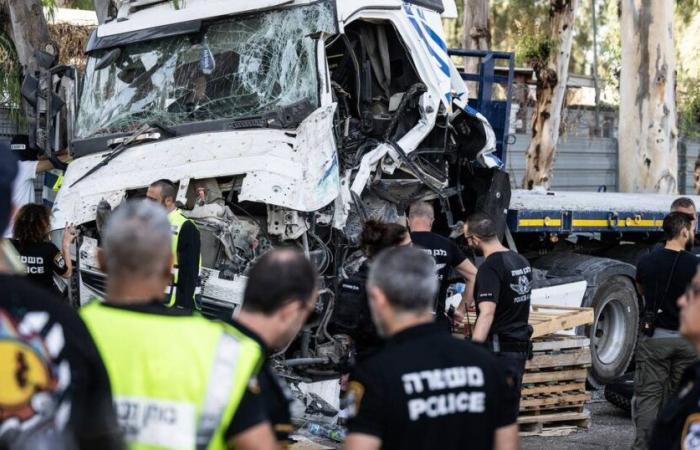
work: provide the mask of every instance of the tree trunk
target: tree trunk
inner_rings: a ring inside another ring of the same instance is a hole
[[[532,137],[527,152],[527,163],[523,184],[523,188],[532,189],[538,186],[548,190],[551,185],[553,164],[559,135],[562,105],[565,98],[569,63],[574,31],[575,16],[578,0],[550,0],[549,17],[549,34],[554,40],[554,45],[550,50],[546,60],[537,62],[533,66],[537,80],[537,98],[532,127]]]
[[[488,50],[491,45],[491,36],[489,26],[489,0],[464,0],[464,5],[463,48],[471,50]],[[479,60],[476,58],[465,58],[465,69],[466,73],[477,73]],[[476,97],[477,82],[466,82],[470,97]]]
[[[37,70],[38,66],[34,56],[35,50],[46,50],[50,48],[50,38],[47,24],[42,5],[41,0],[8,0],[4,2],[4,7],[9,16],[8,30],[15,46],[16,52],[24,74],[32,74]]]
[[[678,191],[678,168],[675,91],[675,54],[673,36],[673,26],[674,2],[649,0],[622,0],[621,17],[622,65],[620,81],[619,156],[619,184],[621,192],[652,192],[672,194]]]

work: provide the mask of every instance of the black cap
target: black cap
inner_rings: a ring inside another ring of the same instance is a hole
[[[13,181],[17,174],[17,160],[10,150],[8,143],[0,141],[0,231],[4,230],[7,226],[10,220],[12,204],[12,193]]]

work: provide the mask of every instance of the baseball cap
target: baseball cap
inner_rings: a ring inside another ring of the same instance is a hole
[[[0,232],[6,228],[9,222],[11,216],[12,202],[12,195],[13,181],[17,174],[17,160],[10,150],[9,143],[0,141]]]

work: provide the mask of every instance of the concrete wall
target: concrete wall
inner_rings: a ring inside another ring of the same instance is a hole
[[[560,138],[557,157],[555,161],[552,188],[553,190],[572,191],[598,191],[602,186],[609,192],[617,191],[618,187],[617,174],[617,140],[612,138],[594,138],[575,136],[564,136]],[[695,162],[700,152],[700,141],[681,141],[678,148],[679,158],[679,192],[683,194],[693,194]],[[507,170],[511,176],[512,186],[520,188],[524,173],[525,163],[525,154],[530,138],[528,134],[515,134],[516,142],[509,147],[505,162]]]

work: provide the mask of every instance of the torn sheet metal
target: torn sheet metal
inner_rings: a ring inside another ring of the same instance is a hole
[[[335,142],[333,134],[333,116],[336,105],[332,104],[317,110],[304,120],[297,129],[296,136],[289,159],[298,165],[298,173],[292,183],[285,181],[289,178],[285,173],[273,172],[262,175],[259,170],[251,173],[244,179],[240,200],[257,201],[304,211],[318,210],[332,202],[339,194],[339,169]]]
[[[192,135],[144,144],[128,149],[106,167],[71,187],[71,184],[102,159],[102,155],[94,154],[80,158],[69,165],[63,185],[54,204],[54,215],[57,228],[69,221],[78,224],[94,220],[97,205],[103,197],[114,207],[123,199],[126,191],[145,187],[157,179],[166,178],[173,180],[210,178],[246,174],[239,199],[266,203],[305,212],[315,211],[331,203],[339,194],[339,172],[332,123],[335,103],[317,110],[304,120],[294,133],[280,130],[258,129]]]

